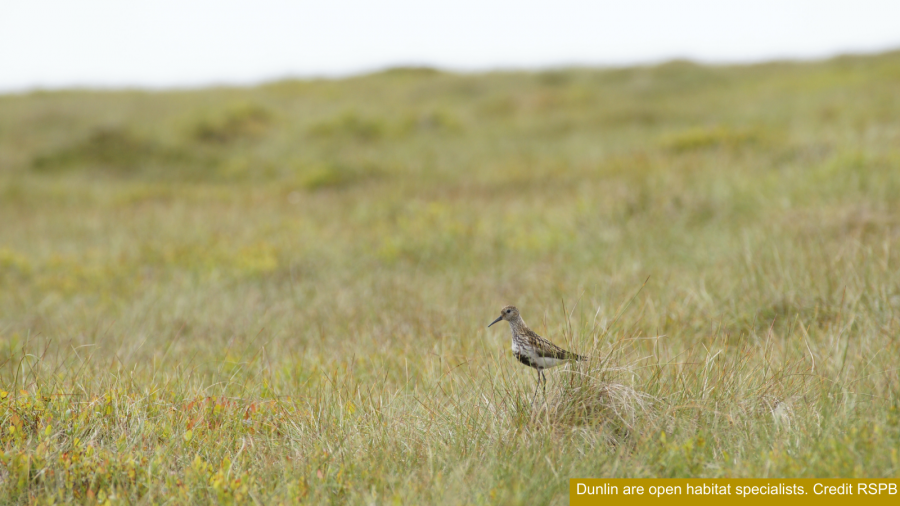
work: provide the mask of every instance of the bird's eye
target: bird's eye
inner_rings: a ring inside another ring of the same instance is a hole
[[[504,311],[508,314],[512,311],[509,310]]]

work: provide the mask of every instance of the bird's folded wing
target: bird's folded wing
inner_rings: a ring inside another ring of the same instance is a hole
[[[553,358],[561,360],[573,359],[577,359],[579,356],[561,348],[550,342],[541,338],[536,342],[535,351],[538,356],[544,358]]]
[[[553,358],[561,360],[574,359],[578,356],[577,355],[557,347],[554,349],[550,349],[548,348],[537,350],[537,356],[544,358]]]

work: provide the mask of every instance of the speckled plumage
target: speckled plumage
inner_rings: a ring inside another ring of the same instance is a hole
[[[538,387],[543,377],[544,389],[546,385],[546,378],[543,373],[543,369],[551,368],[572,360],[584,360],[584,357],[563,349],[540,336],[529,328],[521,317],[518,309],[513,306],[506,306],[501,311],[501,315],[489,325],[490,326],[502,320],[508,321],[511,330],[512,350],[515,358],[523,364],[536,369],[538,373]],[[537,387],[534,394],[536,399]]]

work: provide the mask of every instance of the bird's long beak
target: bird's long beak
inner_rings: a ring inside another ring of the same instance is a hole
[[[489,325],[487,326],[489,327],[498,322],[502,320],[502,316],[500,316]]]

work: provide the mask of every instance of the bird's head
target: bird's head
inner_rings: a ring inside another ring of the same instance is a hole
[[[501,309],[501,313],[499,317],[492,322],[488,327],[502,320],[509,321],[513,321],[519,317],[519,312],[517,308],[511,305],[505,307]]]

